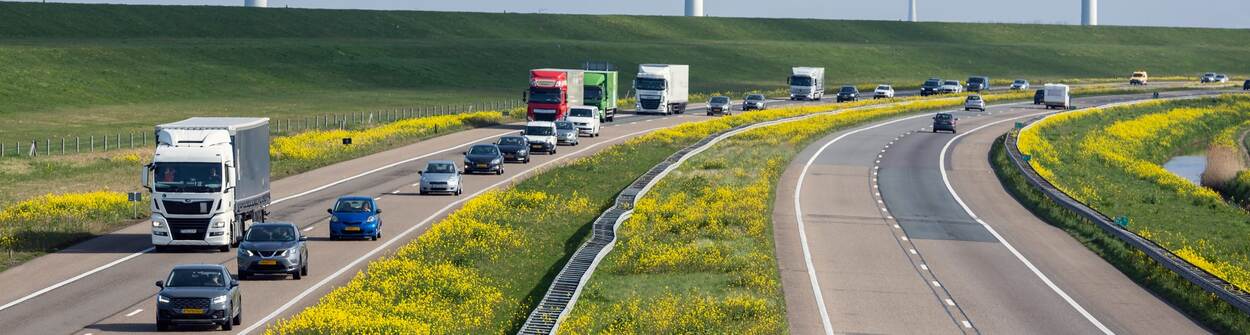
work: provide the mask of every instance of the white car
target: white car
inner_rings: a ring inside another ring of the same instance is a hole
[[[959,93],[963,92],[963,87],[959,81],[953,80],[948,80],[943,82],[940,91],[943,93]]]
[[[1028,80],[1018,79],[1014,81],[1013,82],[1010,87],[1011,90],[1027,90],[1030,86]]]
[[[555,123],[550,121],[532,121],[527,123],[525,129],[521,133],[526,139],[530,146],[531,152],[536,151],[542,151],[548,154],[555,154],[557,150],[557,131]]]
[[[1215,82],[1222,83],[1227,83],[1228,81],[1228,76],[1224,74],[1217,74],[1214,79]]]
[[[877,86],[874,92],[874,99],[887,98],[891,98],[895,97],[895,91],[891,85],[882,84]]]
[[[597,107],[591,106],[573,106],[570,110],[566,120],[573,123],[578,130],[579,135],[586,135],[592,137],[596,137],[600,135],[601,124],[599,116],[600,112]]]

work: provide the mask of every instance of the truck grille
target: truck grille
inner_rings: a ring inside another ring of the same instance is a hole
[[[208,214],[212,209],[213,201],[209,200],[205,201],[193,201],[189,202],[179,201],[174,201],[164,200],[162,203],[167,213],[172,214],[186,215],[197,214]]]
[[[805,87],[801,88],[793,87],[791,89],[791,93],[797,95],[807,95],[810,90],[811,89]]]
[[[197,218],[193,219],[167,218],[172,238],[175,240],[204,240],[210,223],[211,218],[205,218],[201,219]]]
[[[187,309],[187,308],[208,310],[210,306],[210,298],[170,298],[170,305],[177,309]]]
[[[660,99],[640,99],[639,101],[643,109],[653,110],[659,108],[660,104]]]

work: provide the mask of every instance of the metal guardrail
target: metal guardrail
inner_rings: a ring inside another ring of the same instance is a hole
[[[630,217],[637,200],[644,196],[661,178],[674,170],[687,159],[705,150],[716,143],[743,132],[758,128],[825,115],[849,111],[892,106],[900,103],[889,103],[840,109],[797,116],[739,126],[710,135],[699,141],[674,153],[638,178],[617,196],[616,203],[593,222],[591,238],[577,249],[555,278],[542,299],[530,314],[518,332],[522,335],[539,335],[556,333],[560,323],[573,308],[582,290],[600,261],[612,250],[616,241],[616,232],[620,224]]]
[[[1013,130],[1006,137],[1004,146],[1013,164],[1025,177],[1028,183],[1039,190],[1054,202],[1090,221],[1095,223],[1098,227],[1145,254],[1158,263],[1181,276],[1192,283],[1215,295],[1244,313],[1250,314],[1250,295],[1224,280],[1213,275],[1181,258],[1170,251],[1114,223],[1111,219],[1071,197],[1040,176],[1022,157],[1016,142],[1019,131]],[[1035,118],[1025,122],[1030,125],[1044,118]]]

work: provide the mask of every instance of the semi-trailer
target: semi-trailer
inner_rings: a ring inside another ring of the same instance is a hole
[[[141,184],[151,194],[151,241],[159,251],[171,246],[215,247],[226,253],[232,245],[237,245],[250,223],[263,221],[270,201],[269,118],[213,117],[194,117],[182,121],[159,125],[155,129],[157,143],[151,164],[144,165],[141,172]]]
[[[564,119],[568,113],[570,106],[582,105],[584,94],[584,70],[562,69],[536,69],[530,71],[530,85],[524,96],[527,106],[527,120],[532,121],[554,121]]]
[[[633,84],[637,99],[636,110],[640,113],[654,113],[665,114],[684,113],[688,104],[689,94],[689,65],[657,64],[640,64],[636,79]]]
[[[823,98],[824,90],[824,67],[792,67],[792,73],[788,79],[788,83],[790,87],[790,100],[819,100]]]

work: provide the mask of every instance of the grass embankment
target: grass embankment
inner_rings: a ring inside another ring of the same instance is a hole
[[[1191,78],[1204,71],[1250,73],[1241,55],[1250,53],[1250,30],[1045,25],[771,19],[334,10],[192,6],[136,6],[2,2],[0,6],[0,63],[12,65],[0,68],[0,143],[50,137],[148,131],[151,125],[197,115],[236,115],[284,117],[373,111],[415,106],[517,99],[526,82],[526,70],[539,67],[575,67],[589,59],[616,63],[627,87],[639,62],[690,64],[693,92],[783,88],[790,66],[825,66],[829,85],[892,83],[901,87],[917,85],[930,75],[961,80],[978,73],[997,80],[1023,78],[1038,82],[1068,78],[1126,78],[1133,70],[1147,69],[1156,77],[1179,75]],[[976,62],[969,61],[966,50],[977,50]]]
[[[7,236],[0,245],[0,271],[35,257],[130,224],[136,219],[149,217],[147,202],[127,203],[125,191],[140,191],[137,181],[140,166],[151,159],[151,148],[82,155],[0,160],[0,236]],[[403,120],[371,128],[348,130],[311,131],[292,136],[273,138],[270,150],[272,159],[271,172],[275,179],[358,157],[402,146],[426,138],[469,128],[493,125],[518,118],[514,110],[509,118],[498,112],[481,112]],[[63,201],[47,210],[36,210],[57,199],[72,199],[76,201]],[[345,137],[353,138],[353,146],[343,146],[340,140]]]
[[[1187,315],[1213,331],[1227,334],[1244,333],[1250,330],[1250,317],[1172,271],[1164,267],[1136,249],[1104,231],[1093,223],[1059,205],[1028,183],[1007,156],[1001,137],[992,148],[990,155],[991,164],[998,178],[1013,197],[1041,219],[1063,230],[1134,281],[1164,299]]]
[[[861,106],[895,101],[882,100],[833,105],[794,107],[744,113],[663,129],[611,147],[600,153],[542,172],[511,187],[468,201],[465,206],[395,254],[374,261],[345,287],[338,288],[315,305],[269,329],[268,333],[358,333],[362,332],[441,333],[498,333],[515,331],[545,290],[566,259],[589,234],[589,225],[600,212],[610,206],[618,192],[653,165],[677,150],[711,134],[740,125],[824,111],[837,107]],[[963,100],[956,98],[908,102],[913,105],[932,104],[954,105]],[[541,197],[540,201],[506,200]]]
[[[1250,214],[1238,206],[1228,203],[1215,191],[1192,183],[1164,169],[1159,165],[1174,156],[1202,148],[1224,130],[1241,126],[1250,115],[1250,96],[1226,95],[1221,97],[1174,101],[1154,101],[1120,107],[1061,114],[1047,118],[1020,135],[1019,145],[1021,152],[1032,155],[1031,165],[1039,174],[1074,198],[1108,216],[1127,215],[1130,219],[1129,229],[1243,290],[1250,289],[1250,241],[1244,237],[1250,232]]]

